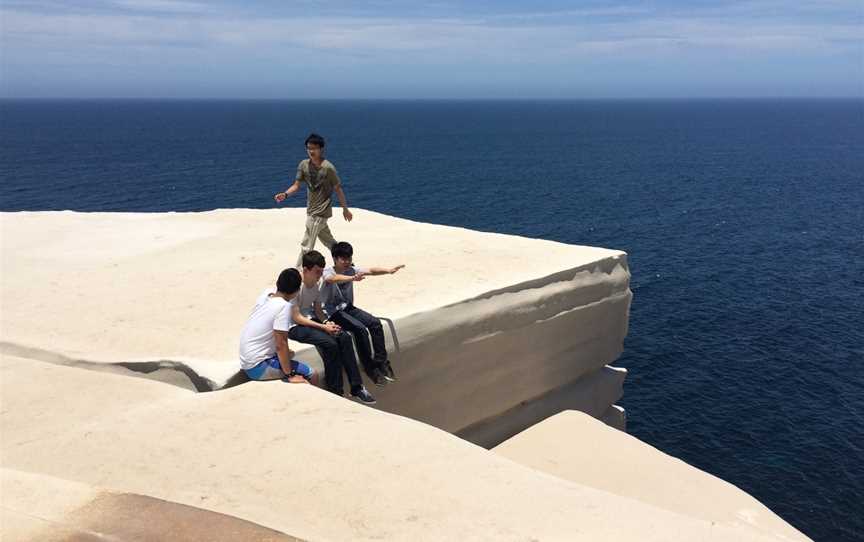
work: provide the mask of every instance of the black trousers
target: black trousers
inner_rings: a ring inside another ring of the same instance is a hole
[[[359,358],[367,375],[374,378],[375,369],[380,369],[386,363],[388,358],[382,324],[378,318],[352,305],[348,305],[344,310],[337,312],[331,319],[345,330],[350,332],[354,335],[357,345]],[[370,345],[369,336],[371,336],[371,348]]]
[[[321,330],[300,325],[296,325],[289,330],[288,335],[290,339],[302,343],[314,345],[321,353],[325,367],[325,385],[328,390],[341,396],[344,392],[342,372],[343,368],[347,376],[353,393],[362,387],[362,378],[359,371],[351,339],[349,335],[343,332],[333,336]]]

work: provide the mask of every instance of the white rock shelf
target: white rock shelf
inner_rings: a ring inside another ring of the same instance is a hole
[[[565,407],[586,411],[623,429],[625,417],[611,407],[621,394],[624,373],[598,371],[618,358],[626,332],[631,294],[625,253],[408,221],[360,210],[351,224],[332,219],[334,231],[354,244],[357,262],[374,265],[407,264],[407,268],[394,276],[372,277],[356,285],[358,306],[394,320],[402,349],[397,353],[388,330],[388,341],[400,383],[375,391],[381,409],[418,419],[489,447]],[[0,352],[42,361],[144,377],[205,392],[238,383],[237,337],[256,295],[295,257],[302,228],[303,209],[266,210],[222,210],[204,213],[125,214],[121,213],[6,213],[1,217],[4,234],[3,333]],[[299,358],[324,371],[316,351],[292,342]],[[580,378],[591,375],[591,386],[582,385],[578,393],[568,393]],[[56,326],[46,327],[45,313],[59,315]]]
[[[654,450],[650,453],[611,436],[626,424],[624,410],[616,406],[627,370],[612,365],[622,350],[631,299],[626,255],[622,252],[413,222],[358,209],[350,225],[335,217],[330,222],[337,239],[352,242],[358,265],[408,265],[394,276],[371,277],[355,286],[358,307],[394,319],[402,349],[391,356],[400,380],[382,389],[370,387],[380,401],[376,408],[364,407],[310,386],[252,382],[237,386],[237,340],[256,296],[296,259],[304,209],[241,210],[146,214],[49,212],[0,213],[2,236],[2,309],[0,313],[2,472],[4,482],[2,536],[33,540],[50,539],[50,533],[87,533],[94,523],[93,510],[124,513],[132,501],[178,517],[214,513],[227,527],[308,540],[710,540],[798,540],[807,539],[737,488],[722,489],[726,510],[758,510],[759,517],[697,513],[690,502],[676,502],[673,491],[653,500],[612,473],[606,485],[595,480],[603,461],[569,460],[567,450],[592,441],[597,457],[615,458],[621,441],[626,452],[617,463],[638,472],[640,465],[709,487],[723,483]],[[557,413],[576,409],[605,422],[551,424],[560,429],[559,455],[529,446],[546,442],[542,424],[522,438],[520,432]],[[28,503],[49,501],[58,504],[47,517],[34,517]],[[314,350],[293,344],[300,358],[324,370]]]

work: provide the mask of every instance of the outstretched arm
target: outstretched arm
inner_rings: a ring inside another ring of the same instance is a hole
[[[323,280],[326,283],[332,284],[333,283],[344,283],[348,282],[361,281],[365,277],[364,273],[358,273],[354,275],[350,275],[334,274],[325,276]]]
[[[393,274],[397,272],[406,266],[403,263],[394,267],[389,268],[379,267],[373,267],[369,268],[367,275],[372,275],[372,276],[388,274]]]

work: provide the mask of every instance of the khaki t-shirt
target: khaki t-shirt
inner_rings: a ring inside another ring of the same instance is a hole
[[[292,301],[298,308],[301,314],[309,318],[313,318],[317,315],[314,310],[314,304],[321,300],[320,286],[316,283],[312,288],[308,287],[304,284],[301,284],[301,287],[296,296]],[[302,275],[302,268],[299,269]]]
[[[316,168],[309,158],[299,163],[295,180],[307,185],[307,215],[328,218],[332,216],[332,196],[334,188],[340,185],[341,183],[335,168],[327,159],[323,160],[320,168]]]

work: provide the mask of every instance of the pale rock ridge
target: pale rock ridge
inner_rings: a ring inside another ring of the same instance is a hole
[[[262,542],[297,542],[301,540],[233,517],[198,508],[137,494],[117,493],[84,484],[47,476],[4,468],[0,468],[0,486],[3,490],[0,500],[0,534],[5,540],[42,542],[156,540],[181,540],[195,542],[231,542],[239,540]]]
[[[760,502],[735,486],[689,465],[623,432],[605,430],[600,422],[581,412],[565,411],[549,418],[495,447],[493,452],[555,476],[708,521],[737,526],[750,526],[761,532],[787,540],[809,540],[804,535],[790,526]]]
[[[623,410],[615,406],[627,371],[609,365],[621,352],[631,297],[625,253],[412,222],[358,209],[352,225],[333,224],[338,238],[351,241],[362,254],[359,264],[410,264],[405,273],[363,281],[357,305],[396,320],[403,349],[394,359],[401,381],[377,392],[381,409],[416,418],[410,419],[354,404],[312,387],[278,382],[248,384],[212,393],[193,393],[190,377],[221,387],[237,369],[236,338],[254,299],[295,256],[303,221],[303,209],[264,211],[240,210],[145,215],[108,213],[1,213],[2,245],[0,398],[0,449],[4,471],[28,472],[57,483],[22,482],[37,500],[68,481],[73,502],[93,490],[136,494],[225,514],[304,539],[325,540],[785,540],[793,530],[782,522],[706,518],[679,503],[607,490],[521,465],[429,425],[433,424],[489,447],[563,408],[579,408],[619,428],[626,422]],[[597,422],[562,434],[563,449],[616,432]],[[175,385],[88,369],[136,364],[157,369],[152,375]],[[752,512],[752,497],[729,493],[732,504]],[[685,480],[702,474],[689,467],[673,471]],[[595,450],[598,457],[615,456],[614,446]],[[667,469],[666,463],[646,460],[645,468]],[[649,456],[637,451],[630,459],[635,466]],[[308,348],[298,356],[320,365]]]
[[[5,406],[0,422],[4,467],[121,493],[135,493],[226,514],[304,539],[319,540],[528,540],[782,540],[749,526],[714,523],[572,482],[525,467],[425,424],[358,405],[309,386],[272,382],[236,387],[215,393],[198,394],[159,383],[3,356],[0,385]],[[29,488],[37,497],[52,488],[34,484]],[[33,413],[44,413],[43,419],[34,419]]]
[[[357,209],[354,223],[342,226],[357,249],[357,261],[378,264],[408,263],[408,268],[395,276],[370,278],[358,285],[358,304],[372,312],[394,318],[403,350],[391,355],[400,377],[399,385],[376,391],[380,408],[420,420],[489,446],[564,408],[579,408],[601,417],[620,396],[620,378],[592,378],[593,386],[574,384],[615,360],[621,352],[631,297],[626,257],[622,252],[411,222]],[[1,352],[90,369],[100,368],[154,379],[203,392],[239,383],[236,338],[254,299],[282,267],[278,253],[294,259],[292,236],[302,233],[302,208],[276,211],[224,210],[202,213],[125,214],[121,213],[2,213],[0,221],[7,240],[3,254],[3,331]],[[294,345],[300,358],[323,370],[315,350]],[[80,321],[45,322],[44,314],[80,315]],[[609,422],[622,429],[625,418],[612,416]],[[394,232],[411,242],[392,243]],[[488,431],[494,418],[496,431]]]

